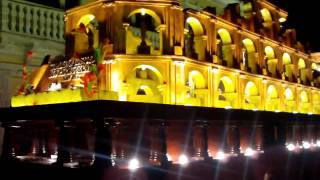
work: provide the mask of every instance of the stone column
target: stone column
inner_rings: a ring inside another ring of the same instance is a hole
[[[162,56],[163,52],[164,46],[163,48],[164,42],[163,44],[164,40],[164,32],[166,28],[166,25],[164,24],[159,25],[156,29],[156,30],[159,34],[160,42],[160,47],[159,51],[160,49],[160,53]]]

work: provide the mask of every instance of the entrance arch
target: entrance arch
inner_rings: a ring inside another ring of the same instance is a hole
[[[200,21],[197,19],[193,17],[189,17],[186,19],[185,28],[187,34],[185,36],[185,49],[184,47],[185,55],[188,57],[199,60],[205,60],[205,53],[206,45],[204,37],[205,34],[204,29]]]
[[[228,76],[224,76],[220,78],[217,91],[218,93],[217,101],[216,106],[218,107],[227,108],[225,107],[232,108],[230,107],[235,108],[237,107],[237,94],[234,81],[229,77]]]
[[[163,78],[159,70],[152,66],[148,65],[140,65],[138,66],[137,66],[130,72],[126,78],[126,82],[128,87],[127,92],[127,100],[129,101],[140,102],[161,103],[163,102],[163,91],[162,93],[159,87],[164,84],[163,83]]]
[[[269,85],[267,89],[266,97],[265,102],[265,109],[268,111],[277,111],[279,110],[280,102],[278,91],[275,85]]]
[[[301,91],[300,94],[299,108],[299,112],[304,113],[309,113],[310,105],[311,105],[309,101],[309,97],[307,92],[305,91]]]
[[[188,75],[188,82],[187,80],[188,89],[186,95],[185,104],[193,105],[204,106],[207,104],[207,98],[208,94],[207,89],[207,85],[206,81],[204,77],[199,71],[195,70],[191,71],[190,71]]]
[[[292,112],[296,111],[296,105],[295,96],[291,88],[286,88],[284,94],[284,101],[285,111],[288,112]]]
[[[234,65],[234,55],[235,47],[232,43],[232,39],[230,34],[227,29],[222,28],[217,30],[217,54],[220,59],[221,60],[223,65],[225,65],[229,67],[233,67]]]
[[[244,91],[244,108],[247,109],[259,109],[261,99],[259,94],[259,90],[255,83],[251,81],[248,81],[246,85]]]
[[[244,39],[242,41],[244,47],[242,51],[243,54],[242,55],[243,60],[242,65],[243,63],[244,67],[248,68],[248,71],[253,73],[257,73],[257,67],[258,65],[256,61],[257,59],[257,55],[255,46],[252,40],[248,38]]]

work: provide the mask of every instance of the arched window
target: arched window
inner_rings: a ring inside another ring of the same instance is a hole
[[[159,34],[156,29],[161,25],[161,20],[159,16],[153,11],[149,9],[141,8],[133,11],[128,15],[127,19],[129,26],[126,32],[126,54],[160,54],[160,38]]]
[[[255,83],[251,81],[248,81],[246,85],[244,91],[244,108],[247,109],[253,109],[251,110],[259,109],[259,104],[260,106],[261,99],[259,95],[259,90]]]
[[[220,60],[222,60],[222,65],[228,66],[229,67],[233,67],[234,65],[234,55],[235,47],[232,43],[232,39],[230,34],[227,29],[222,28],[217,30],[217,54]]]
[[[224,76],[220,78],[217,91],[218,91],[218,94],[217,101],[215,101],[215,105],[216,107],[227,108],[233,108],[237,106],[237,95],[235,86],[235,82],[229,77],[228,76]]]
[[[263,21],[263,26],[266,27],[270,27],[272,26],[272,22],[273,20],[271,14],[269,10],[265,8],[264,8],[260,10]]]
[[[206,44],[204,41],[203,37],[205,33],[202,25],[199,20],[193,17],[189,17],[186,19],[185,28],[185,49],[184,47],[185,55],[188,57],[195,59],[201,60],[205,60],[205,54]]]
[[[267,65],[267,70],[268,74],[272,76],[273,77],[280,77],[280,74],[277,69],[278,59],[276,59],[275,53],[273,48],[270,46],[266,46],[264,51],[265,53],[265,58]]]
[[[242,51],[242,59],[243,59],[242,63],[245,68],[246,69],[250,72],[255,73],[257,73],[257,69],[258,65],[256,61],[257,59],[257,55],[255,46],[252,40],[247,38],[245,39],[243,39],[242,42],[244,47]]]

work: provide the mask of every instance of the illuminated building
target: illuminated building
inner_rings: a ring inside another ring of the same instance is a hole
[[[313,118],[317,119],[320,113],[319,90],[320,85],[318,61],[316,57],[293,48],[295,41],[294,30],[283,30],[282,23],[287,19],[287,13],[279,9],[266,1],[245,1],[240,4],[231,4],[226,7],[222,16],[217,16],[205,10],[197,11],[190,9],[183,9],[179,2],[174,0],[158,0],[134,1],[117,0],[113,1],[97,1],[69,10],[66,15],[66,57],[56,57],[43,64],[29,82],[31,88],[12,98],[12,107],[50,104],[55,113],[63,107],[69,108],[73,105],[80,111],[81,105],[91,110],[95,107],[102,116],[106,114],[114,118],[107,123],[113,124],[110,133],[114,141],[110,154],[112,162],[120,167],[134,170],[146,164],[161,165],[170,159],[174,163],[184,166],[190,162],[211,159],[223,159],[235,156],[253,156],[263,152],[269,137],[290,150],[314,148],[318,140],[317,125],[312,122]],[[134,154],[136,146],[125,147],[126,143],[131,145],[136,135],[142,139],[142,147],[149,150]],[[145,118],[132,112],[134,110],[143,113],[156,112],[164,114]],[[187,114],[182,116],[170,114],[170,110]],[[87,112],[78,112],[80,117],[87,117]],[[291,125],[289,121],[295,122],[295,117],[300,124]],[[51,104],[81,102],[73,104],[51,105]],[[146,112],[142,112],[145,106],[152,108]],[[197,109],[199,114],[186,113]],[[126,113],[136,120],[131,122]],[[145,124],[150,117],[150,126]],[[28,109],[43,107],[22,107]],[[143,103],[155,103],[148,106]],[[147,127],[141,129],[141,123]],[[120,107],[126,109],[122,113]],[[138,161],[137,154],[142,162]],[[159,111],[154,110],[159,107]]]
[[[98,99],[146,102],[169,104],[199,106],[284,112],[294,112],[318,114],[320,112],[318,68],[317,61],[309,55],[293,48],[293,30],[288,30],[283,35],[278,36],[281,29],[281,24],[287,17],[287,13],[264,1],[253,2],[245,5],[251,8],[237,15],[230,10],[241,7],[227,6],[223,16],[219,17],[204,11],[183,10],[176,1],[162,2],[145,1],[145,5],[123,1],[107,2],[95,2],[75,8],[67,12],[66,21],[67,48],[66,53],[67,58],[71,58],[75,53],[84,53],[88,51],[87,34],[75,31],[81,23],[92,29],[92,49],[99,49],[105,71],[100,76],[97,92],[91,99]],[[58,102],[71,102],[88,99],[83,93],[81,88],[76,89],[73,98],[63,98],[71,89],[64,89],[58,92],[46,93],[49,87],[36,90],[37,94],[33,94],[22,97],[13,97],[12,106],[18,106],[38,104],[48,104]],[[251,14],[254,6],[259,10],[255,16],[239,16],[244,13]],[[101,14],[102,11],[112,12],[115,8],[124,10],[111,14]],[[71,78],[72,82],[79,81],[74,86],[81,86],[79,79]],[[139,21],[147,23],[144,32]],[[144,44],[140,44],[143,33],[145,37]],[[153,7],[153,3],[159,3],[160,7]],[[59,78],[50,77],[54,81],[59,81]],[[43,96],[50,99],[42,102]],[[252,22],[255,17],[259,23]]]

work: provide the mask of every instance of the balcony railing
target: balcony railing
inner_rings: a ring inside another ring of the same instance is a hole
[[[1,22],[1,31],[8,32],[23,35],[31,36],[50,40],[59,41],[64,41],[64,13],[62,10],[49,7],[25,1],[19,0],[1,0],[0,4],[2,16]]]

